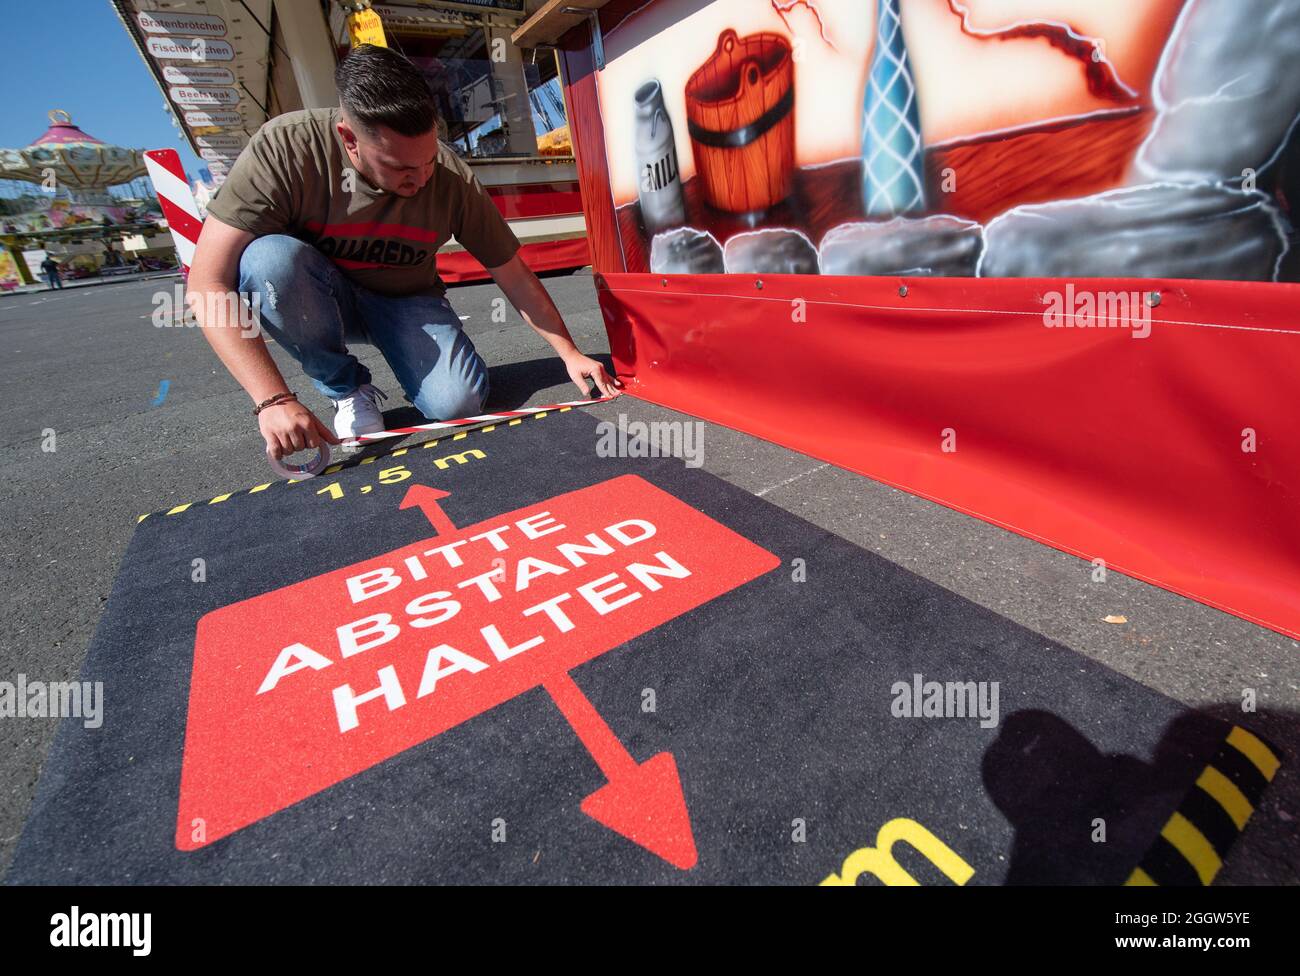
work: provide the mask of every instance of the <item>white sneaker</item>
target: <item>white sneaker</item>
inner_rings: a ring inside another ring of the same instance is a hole
[[[377,401],[388,399],[384,392],[367,383],[363,384],[349,395],[334,401],[336,410],[333,424],[336,435],[343,440],[354,438],[360,435],[380,432],[385,429],[385,423]]]

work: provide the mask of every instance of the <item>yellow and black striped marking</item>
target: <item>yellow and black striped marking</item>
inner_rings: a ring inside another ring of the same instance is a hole
[[[539,420],[551,413],[567,412],[574,408],[566,406],[552,411],[541,411],[526,417],[510,419],[506,422],[497,421],[478,427],[474,427],[427,441],[409,444],[386,453],[361,456],[328,466],[320,475],[333,474],[359,465],[370,464],[381,459],[402,456],[416,449],[432,448],[442,443],[462,440],[472,433],[489,433],[501,426],[512,427],[522,424],[526,420]],[[266,482],[249,488],[222,493],[205,502],[192,502],[180,504],[166,510],[140,515],[137,519],[137,525],[152,515],[177,515],[200,506],[219,504],[235,496],[259,494],[280,485],[289,486],[316,479],[294,479],[289,480]]]
[[[1234,726],[1210,762],[1201,773],[1192,790],[1162,829],[1159,837],[1126,882],[1126,886],[1186,886],[1209,885],[1217,874],[1230,847],[1243,829],[1281,764],[1273,749],[1252,733]]]

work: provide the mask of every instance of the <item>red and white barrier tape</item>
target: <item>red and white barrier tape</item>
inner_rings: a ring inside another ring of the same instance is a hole
[[[197,203],[185,176],[179,155],[175,149],[147,150],[144,157],[148,173],[169,226],[184,273],[188,274],[203,221],[199,214]]]
[[[604,396],[593,399],[572,401],[487,414],[388,430],[371,434],[367,434],[345,441],[345,445],[359,445],[397,436],[427,431],[450,429],[489,421],[513,419],[566,408],[595,405],[616,398],[609,396]]]

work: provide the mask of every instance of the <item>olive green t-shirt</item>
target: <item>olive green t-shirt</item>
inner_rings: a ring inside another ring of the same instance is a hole
[[[355,284],[385,295],[404,295],[444,288],[436,268],[436,251],[452,237],[488,269],[511,259],[521,244],[468,165],[441,141],[433,176],[415,196],[405,197],[375,188],[354,168],[337,133],[338,107],[293,112],[271,119],[260,128],[232,166],[227,179],[209,203],[208,213],[223,223],[259,236],[285,233],[315,245]]]

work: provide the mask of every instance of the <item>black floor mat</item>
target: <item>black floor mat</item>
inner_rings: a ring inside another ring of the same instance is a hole
[[[7,880],[11,883],[823,882],[904,883],[1206,883],[1276,768],[1275,755],[1255,737],[1178,704],[677,459],[599,457],[597,418],[573,410],[411,448],[297,484],[281,483],[147,518],[138,526],[89,652],[82,680],[104,682],[103,727],[64,720]]]

